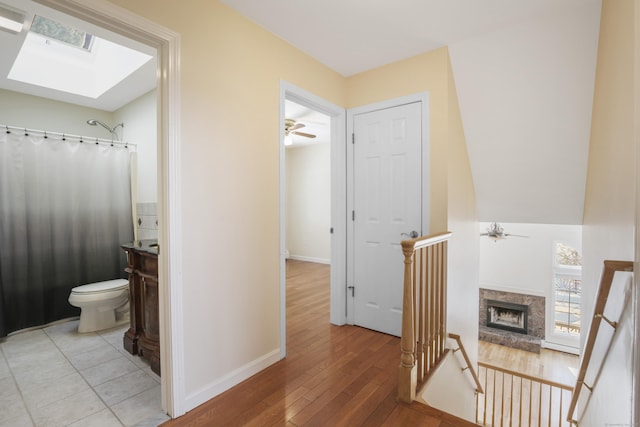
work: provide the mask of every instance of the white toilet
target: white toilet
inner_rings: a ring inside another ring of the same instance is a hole
[[[129,311],[129,283],[125,278],[93,283],[75,287],[72,290],[68,300],[71,305],[81,308],[81,312],[78,330],[79,333],[93,332],[111,328],[127,318]]]

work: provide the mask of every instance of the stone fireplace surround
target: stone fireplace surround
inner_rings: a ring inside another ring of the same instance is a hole
[[[511,292],[493,290],[480,288],[479,297],[479,339],[485,341],[533,352],[540,353],[541,342],[545,337],[545,297]],[[526,335],[519,333],[487,327],[487,300],[494,300],[517,304],[528,305],[528,314],[527,333]]]

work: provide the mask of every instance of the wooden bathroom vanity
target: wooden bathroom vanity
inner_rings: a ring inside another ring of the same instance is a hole
[[[130,328],[125,332],[123,340],[125,348],[129,353],[143,357],[149,361],[152,371],[160,375],[159,309],[158,290],[158,255],[157,240],[143,240],[121,245],[127,256],[127,266],[125,270],[128,274],[129,280],[130,302]]]

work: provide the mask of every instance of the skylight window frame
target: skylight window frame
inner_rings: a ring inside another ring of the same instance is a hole
[[[78,29],[54,20],[40,15],[34,15],[29,30],[29,32],[57,43],[61,43],[65,45],[80,49],[84,51],[91,52],[91,50],[95,36],[87,31],[83,31]],[[42,27],[36,23],[40,20],[44,22],[48,22],[69,31],[66,33],[73,32],[80,34],[82,34],[82,44],[72,43],[52,33],[39,31],[37,30]]]
[[[83,44],[90,44],[90,49],[52,37],[41,32],[31,30],[26,32],[21,49],[16,57],[7,77],[11,80],[96,100],[127,78],[153,59],[153,56],[141,49],[124,45],[85,31],[92,36],[90,42],[85,38]],[[47,71],[42,73],[42,64],[46,64]]]

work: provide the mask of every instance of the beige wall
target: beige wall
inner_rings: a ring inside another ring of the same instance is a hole
[[[469,322],[469,319],[477,319],[479,307],[478,301],[479,267],[479,238],[476,205],[476,197],[459,107],[457,93],[450,65],[448,65],[448,144],[447,151],[448,169],[447,204],[448,208],[447,229],[453,233],[450,248],[449,262],[448,327],[451,332],[461,335],[468,352],[473,361],[477,359],[477,350],[478,322]]]
[[[348,78],[348,89],[347,106],[351,108],[370,104],[425,91],[429,91],[430,161],[431,208],[430,217],[430,232],[433,233],[447,230],[447,172],[448,99],[449,59],[446,47],[356,75]]]
[[[450,64],[447,55],[446,72],[446,102],[444,127],[445,135],[442,148],[446,158],[446,229],[453,233],[449,246],[448,286],[447,299],[447,331],[460,335],[466,350],[473,364],[477,362],[478,348],[478,305],[479,261],[479,237],[476,210],[476,198],[458,101],[457,92]],[[465,366],[458,354],[455,362],[450,359],[442,371],[437,372],[422,398],[431,405],[470,421],[475,421],[475,391],[466,372],[461,374],[461,367]]]
[[[590,319],[593,313],[594,300],[604,260],[634,260],[635,184],[635,160],[633,84],[634,38],[634,0],[604,0],[603,3],[595,87],[583,231],[583,319]],[[587,414],[579,425],[598,426],[608,424],[631,425],[631,394],[633,366],[633,332],[636,320],[629,309],[622,318],[621,323],[588,407]],[[614,305],[621,303],[618,296],[612,301]]]
[[[111,1],[181,34],[181,112],[182,120],[181,151],[183,219],[184,355],[187,409],[203,400],[234,372],[244,369],[259,359],[273,356],[279,349],[279,303],[278,154],[279,132],[278,113],[280,81],[285,80],[334,104],[354,107],[425,91],[430,93],[431,195],[431,231],[447,229],[447,185],[448,133],[455,134],[457,151],[463,141],[460,123],[448,124],[450,72],[447,50],[441,49],[348,78],[342,77],[216,1],[195,0],[185,3],[164,2],[161,8],[155,0]],[[466,199],[452,207],[459,215],[460,223],[468,223],[471,185],[468,179],[468,161],[464,158],[453,175],[460,184],[455,193]],[[247,250],[260,256],[251,257],[250,268],[245,265]],[[477,277],[477,266],[471,276]]]
[[[279,261],[279,98],[281,78],[338,105],[345,105],[346,82],[344,78],[216,1],[204,0],[173,2],[112,0],[118,5],[181,34],[181,157],[183,254],[182,281],[184,289],[184,373],[187,410],[219,391],[231,374],[241,372],[261,360],[279,355],[280,338]]]

